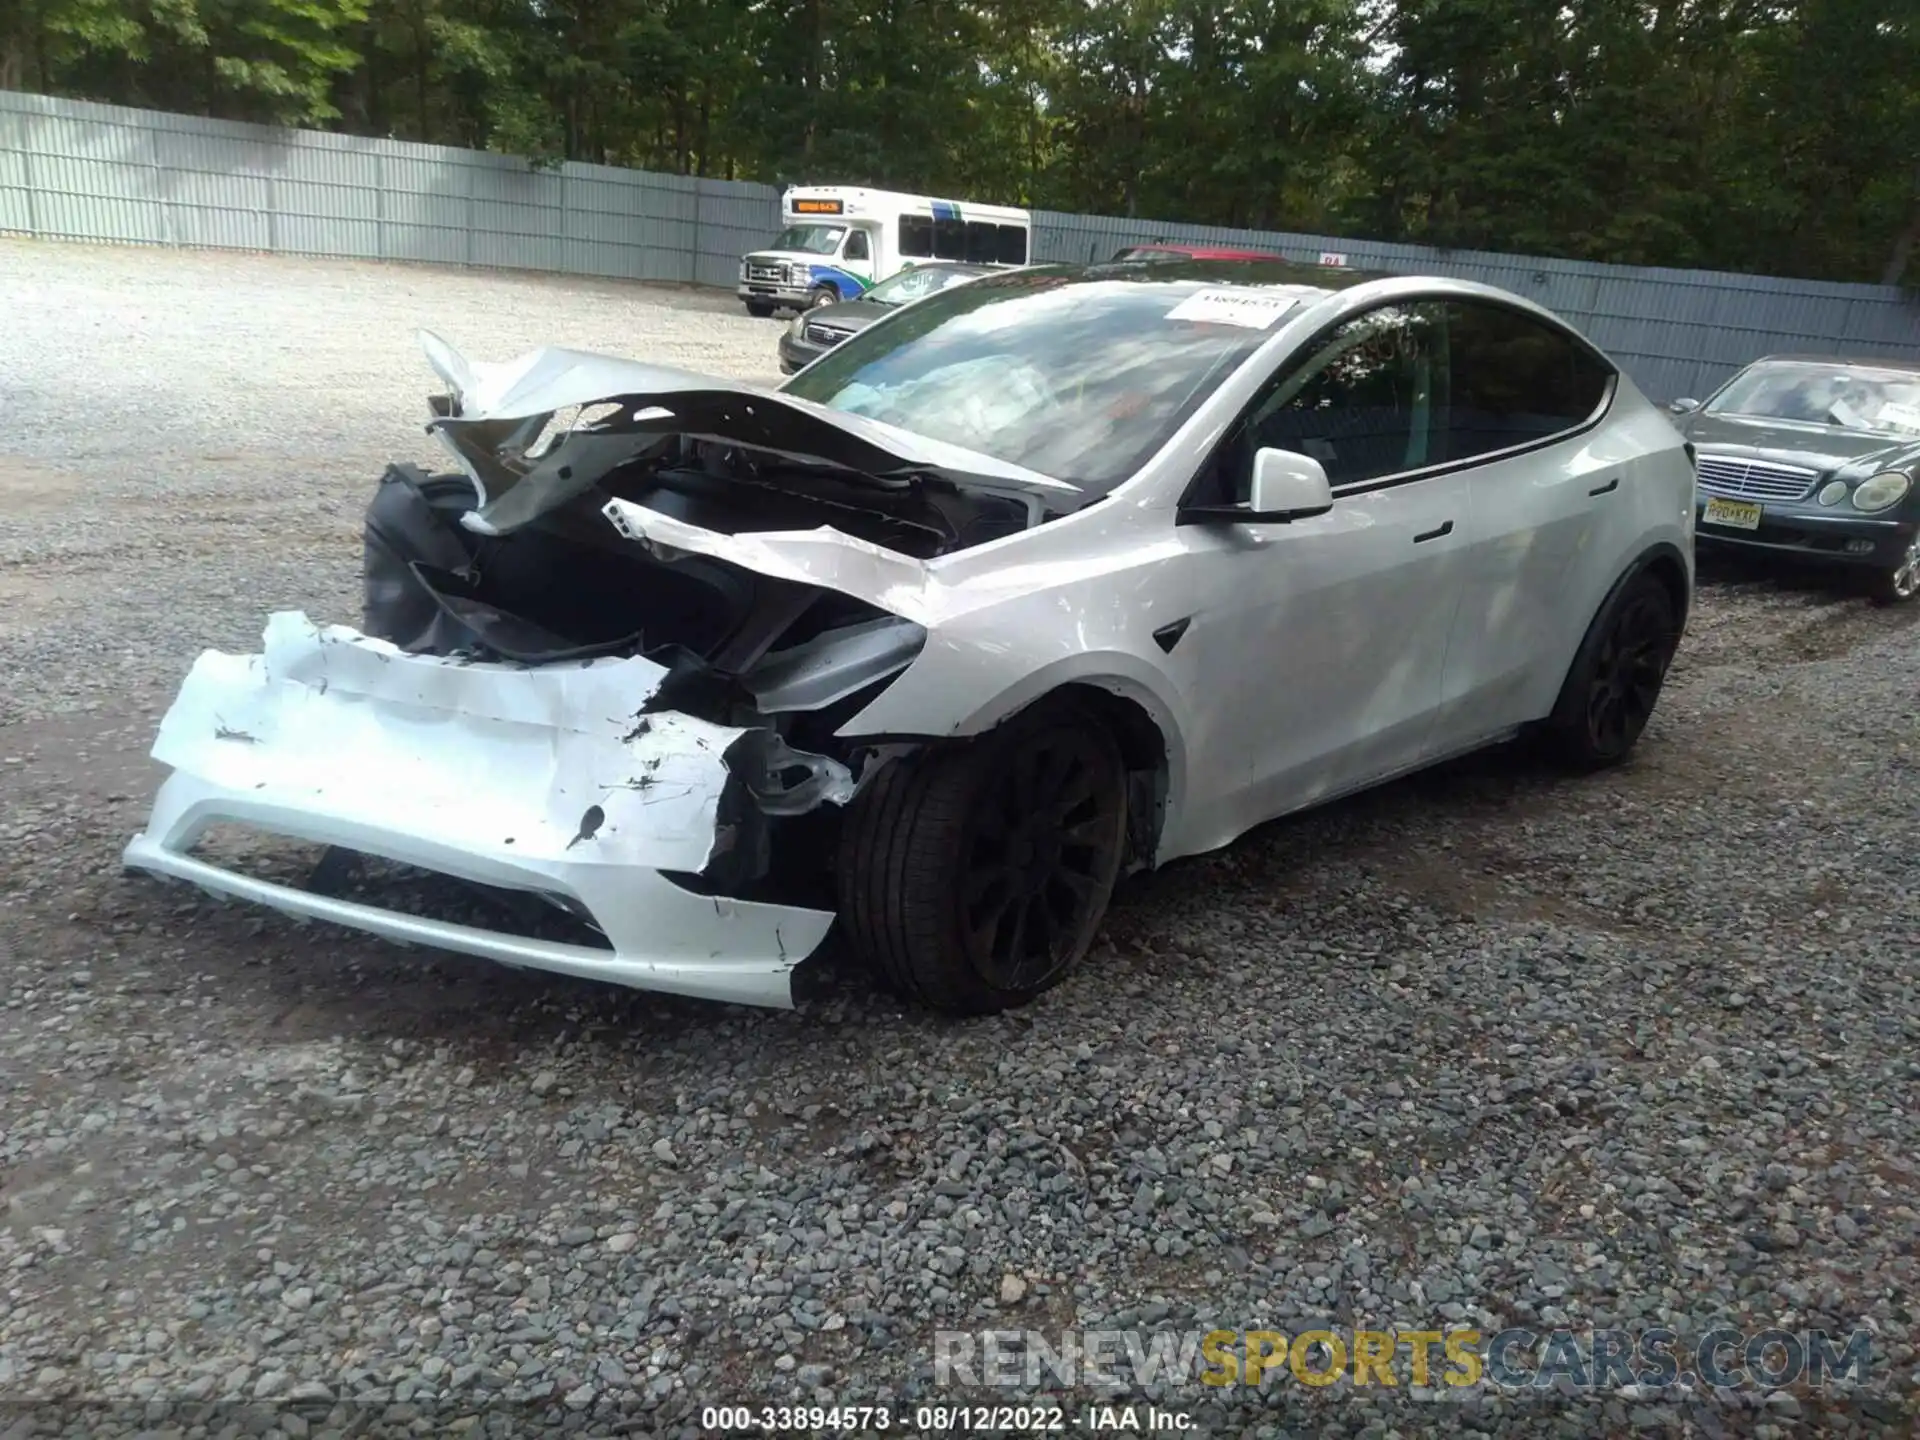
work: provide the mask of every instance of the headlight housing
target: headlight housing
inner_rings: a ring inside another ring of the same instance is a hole
[[[1877,474],[1860,484],[1853,492],[1852,501],[1854,509],[1867,513],[1874,513],[1888,509],[1904,498],[1913,484],[1910,477],[1902,472],[1890,471]]]
[[[803,310],[796,314],[790,324],[789,333],[795,338],[799,338],[803,335],[807,319],[807,312]]]
[[[1846,498],[1849,492],[1844,481],[1835,480],[1829,482],[1820,489],[1817,496],[1818,503],[1824,507],[1829,507],[1837,504]]]

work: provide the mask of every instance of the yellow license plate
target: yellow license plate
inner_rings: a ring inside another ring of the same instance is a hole
[[[1710,498],[1707,503],[1702,518],[1703,523],[1747,530],[1757,530],[1762,520],[1763,508],[1761,504],[1720,498]]]

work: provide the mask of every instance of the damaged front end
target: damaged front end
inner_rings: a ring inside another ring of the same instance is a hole
[[[391,466],[367,511],[361,631],[274,614],[259,655],[202,654],[163,723],[152,753],[172,770],[125,862],[220,893],[408,942],[687,996],[778,1006],[792,1004],[792,974],[831,926],[833,827],[880,756],[835,735],[919,655],[937,607],[926,560],[1034,525],[1071,504],[1071,487],[751,387],[576,352],[542,351],[506,367],[474,367],[429,336],[428,356],[448,384],[430,427],[460,463],[458,475]],[[523,899],[535,896],[580,924],[566,940],[423,915],[246,873],[195,853],[211,827],[231,825],[385,860]]]

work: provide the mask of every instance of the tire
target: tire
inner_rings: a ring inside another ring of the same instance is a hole
[[[1868,595],[1875,604],[1886,605],[1910,603],[1920,592],[1920,526],[1917,527],[1899,564],[1874,573],[1869,581]]]
[[[1555,759],[1575,770],[1595,771],[1615,765],[1627,758],[1651,716],[1679,640],[1673,597],[1658,577],[1644,568],[1619,584],[1592,620],[1541,735]]]
[[[769,318],[775,313],[775,307],[772,303],[757,301],[746,301],[745,307],[748,314],[755,318]]]
[[[1123,858],[1127,818],[1125,770],[1115,738],[1095,717],[1069,703],[1043,702],[975,742],[932,750],[888,764],[860,791],[843,827],[836,869],[842,922],[850,948],[896,993],[949,1014],[978,1016],[1020,1007],[1060,982],[1085,955],[1106,910]]]
[[[809,294],[806,309],[811,310],[839,302],[841,297],[836,289],[828,284],[815,287]]]

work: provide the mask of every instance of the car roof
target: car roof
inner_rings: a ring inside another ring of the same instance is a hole
[[[1319,265],[1282,259],[1193,259],[1155,263],[1149,268],[1118,262],[1059,267],[1088,279],[1123,279],[1145,284],[1163,284],[1181,280],[1255,286],[1311,288],[1328,294],[1390,277],[1388,273]]]
[[[1148,252],[1186,256],[1197,259],[1285,259],[1280,253],[1246,248],[1179,244],[1157,242],[1123,247],[1122,253]]]
[[[981,263],[941,260],[916,260],[874,283],[879,284],[919,270],[942,270],[984,275],[1012,267],[998,267]]]
[[[1764,356],[1748,364],[1788,363],[1829,366],[1884,369],[1920,373],[1920,358],[1798,354],[1797,352]]]

